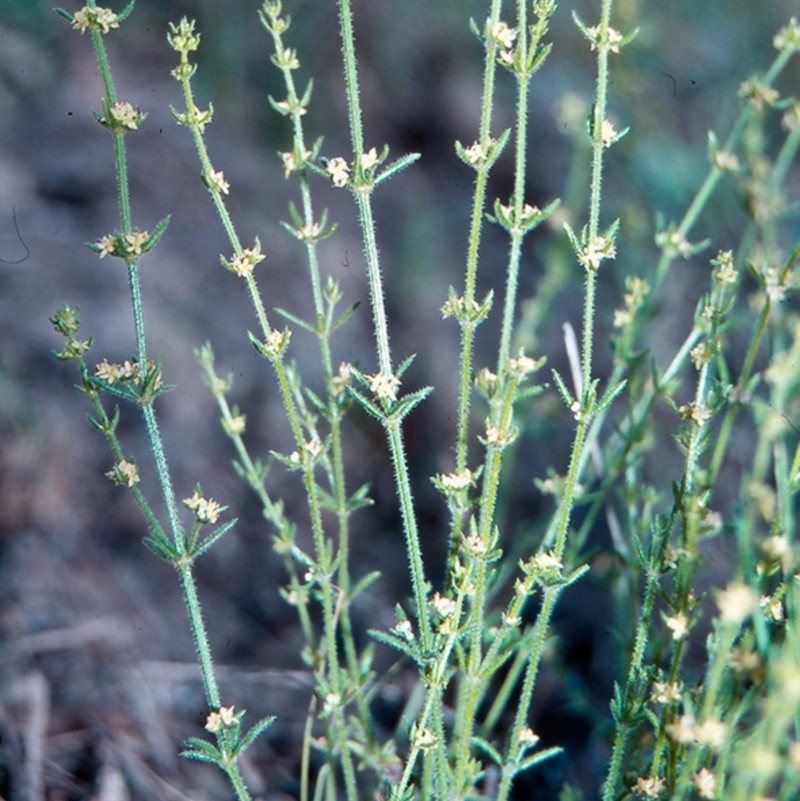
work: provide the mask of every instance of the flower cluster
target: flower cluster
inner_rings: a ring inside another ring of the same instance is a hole
[[[487,39],[500,48],[498,57],[501,63],[505,65],[512,65],[514,58],[513,47],[518,35],[517,29],[511,27],[503,21],[499,20],[492,22],[487,20]]]
[[[520,564],[521,569],[527,578],[544,586],[548,586],[560,583],[562,579],[563,562],[554,551],[548,551],[539,553],[532,557],[526,562]]]
[[[397,390],[401,383],[400,379],[396,376],[382,372],[366,376],[370,390],[380,400],[393,402],[397,400]]]
[[[214,111],[213,104],[209,103],[208,108],[204,110],[193,104],[191,109],[186,112],[180,113],[173,110],[172,115],[178,124],[197,129],[202,134],[205,130],[205,126],[212,123]]]
[[[800,50],[800,23],[794,16],[788,24],[777,33],[773,39],[773,44],[776,49],[781,50]]]
[[[230,186],[229,182],[226,180],[223,172],[209,169],[205,175],[204,180],[208,188],[214,193],[229,194]]]
[[[138,257],[148,250],[150,245],[150,233],[146,231],[133,230],[125,234],[106,235],[93,244],[92,248],[102,258],[108,255],[117,256],[127,261]]]
[[[613,239],[605,236],[599,235],[591,241],[586,243],[578,257],[580,263],[587,271],[596,272],[603,260],[615,258],[616,254],[615,244]]]
[[[350,174],[350,167],[343,157],[335,157],[327,161],[325,168],[335,187],[343,187],[347,185]]]
[[[183,500],[183,504],[189,511],[193,513],[198,523],[205,524],[215,524],[218,520],[221,513],[225,508],[215,500],[203,497],[198,488],[191,497]]]
[[[140,385],[145,381],[152,380],[152,389],[158,389],[162,384],[160,366],[149,360],[144,371],[136,360],[126,360],[122,363],[109,363],[107,359],[103,359],[96,367],[94,376],[98,379],[110,385],[130,383]]]
[[[183,17],[178,24],[170,23],[167,39],[172,49],[179,53],[184,54],[195,51],[199,48],[200,40],[200,34],[195,32],[195,21]]]
[[[216,733],[223,729],[230,729],[238,723],[238,717],[234,712],[234,706],[222,707],[217,711],[213,711],[208,715],[205,727],[206,730],[212,733]]]
[[[675,229],[668,229],[657,233],[655,239],[656,245],[664,251],[665,255],[672,257],[677,257],[688,258],[696,252],[697,247],[688,241],[684,235]]]
[[[109,33],[111,29],[115,29],[119,28],[119,18],[117,14],[110,9],[102,7],[97,7],[85,6],[73,14],[72,27],[80,32],[81,34],[88,30],[95,30],[104,35]]]
[[[712,410],[701,404],[695,402],[683,405],[679,407],[678,412],[681,417],[696,426],[704,426],[711,418],[712,414]]]
[[[649,284],[644,280],[637,277],[627,276],[625,282],[627,292],[623,295],[624,304],[624,308],[615,310],[613,320],[613,325],[618,328],[623,328],[631,323],[636,313],[646,298],[649,291]]]
[[[137,467],[135,464],[123,459],[116,464],[111,470],[105,473],[105,476],[118,485],[125,486],[129,488],[140,482],[140,478]]]
[[[240,253],[236,254],[228,261],[221,257],[221,261],[224,267],[240,277],[244,278],[251,275],[255,266],[264,260],[265,256],[261,250],[260,240],[256,237],[253,247],[243,249]]]
[[[137,130],[141,122],[145,119],[146,115],[138,108],[127,102],[117,101],[107,108],[106,115],[99,120],[104,126],[115,132],[121,132]]]
[[[623,36],[619,31],[608,25],[604,34],[600,25],[585,28],[585,32],[589,39],[592,51],[604,46],[612,53],[619,54],[621,46],[626,43]]]

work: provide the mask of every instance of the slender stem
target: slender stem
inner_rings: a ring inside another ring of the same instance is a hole
[[[207,703],[211,709],[220,709],[221,701],[202,610],[191,569],[192,559],[187,553],[186,535],[180,523],[175,495],[152,399],[142,399],[141,409],[157,472],[162,498],[167,510],[172,539],[179,556],[175,563],[180,579],[198,659]],[[127,260],[129,289],[134,321],[134,331],[141,381],[148,371],[147,346],[138,259]],[[123,131],[114,130],[113,134],[118,197],[122,232],[125,236],[133,231],[126,150]],[[117,101],[102,35],[92,27],[91,34],[106,93],[104,103],[107,114]],[[251,800],[235,759],[222,766],[239,801]],[[217,734],[218,745],[224,745],[224,733]],[[95,0],[89,0],[89,7],[96,8]]]
[[[214,669],[213,662],[203,617],[190,562],[185,562],[176,566],[177,568],[190,620],[193,637],[202,675],[207,704],[210,709],[220,709],[221,701]]]
[[[387,377],[393,376],[393,367],[391,358],[382,274],[381,270],[375,230],[375,223],[372,211],[371,194],[365,191],[356,191],[355,196],[364,245],[376,343],[379,371]]]
[[[571,516],[586,451],[585,445],[593,410],[592,352],[595,299],[596,270],[587,268],[584,295],[582,372],[583,398],[579,398],[578,423],[573,442],[568,470],[558,511],[553,555],[560,564],[565,552]],[[547,586],[534,629],[534,644],[527,666],[516,711],[514,725],[506,746],[504,770],[498,795],[499,801],[506,801],[510,792],[524,727],[526,723],[545,640],[560,588]],[[600,22],[598,28],[598,69],[593,136],[593,148],[588,231],[588,243],[595,243],[599,234],[599,225],[604,145],[602,138],[602,123],[605,118],[606,98],[608,79],[608,33],[613,0],[603,0]]]
[[[395,476],[396,486],[402,516],[413,591],[420,630],[420,637],[424,651],[429,651],[431,647],[432,635],[430,617],[427,601],[427,589],[418,529],[401,428],[401,420],[391,417],[385,424]]]
[[[517,229],[512,232],[506,286],[506,291],[497,368],[497,374],[501,374],[507,363],[510,350],[516,303],[523,234],[519,227],[523,215],[527,157],[527,138],[528,92],[530,81],[530,73],[525,69],[516,74],[517,80],[516,122],[515,129],[515,158],[513,203],[514,217]],[[517,0],[517,22],[518,40],[515,56],[521,64],[527,65],[528,55],[528,28],[527,15],[528,3],[524,0]]]
[[[372,186],[364,183],[359,159],[364,150],[355,48],[350,0],[339,0],[341,33],[351,141],[354,155],[355,188],[354,193],[363,240],[375,332],[379,371],[385,376],[391,378],[393,374],[380,263],[371,199]],[[388,438],[404,530],[423,649],[429,649],[431,642],[430,612],[427,607],[427,591],[406,455],[402,435],[400,417],[390,416],[383,422]]]
[[[359,163],[359,159],[364,150],[364,141],[359,86],[357,71],[357,60],[355,52],[355,38],[353,29],[351,5],[350,0],[338,0],[340,15],[340,29],[343,52],[343,58],[349,125],[355,165]]]
[[[460,473],[468,466],[469,412],[472,384],[472,366],[474,347],[475,323],[465,321],[462,325],[462,331],[456,449],[456,472]],[[463,298],[466,309],[471,309],[475,301],[477,274],[482,227],[485,211],[486,193],[489,175],[489,170],[484,166],[477,170],[473,197],[467,253],[465,282]],[[490,143],[496,67],[497,43],[493,37],[487,35],[479,132],[479,144],[485,150]],[[487,26],[487,33],[498,23],[503,0],[492,0]],[[454,516],[451,534],[451,546],[457,539],[460,517]]]

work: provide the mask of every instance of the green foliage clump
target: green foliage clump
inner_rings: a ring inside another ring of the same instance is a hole
[[[774,37],[774,62],[741,85],[739,114],[727,136],[710,136],[706,172],[682,215],[656,222],[654,247],[633,258],[613,315],[612,354],[607,375],[597,369],[598,293],[613,285],[618,252],[640,243],[640,230],[606,214],[607,158],[637,133],[613,121],[614,80],[638,31],[615,28],[612,0],[602,0],[596,24],[571,15],[596,68],[595,98],[585,107],[568,197],[536,205],[526,194],[537,149],[528,132],[532,84],[557,47],[552,21],[565,12],[550,0],[491,1],[484,19],[469,23],[484,62],[477,131],[453,147],[471,181],[463,282],[442,298],[441,314],[457,327],[455,434],[445,470],[431,477],[447,515],[446,531],[422,533],[403,424],[427,411],[432,386],[413,390],[414,356],[393,354],[375,199],[403,169],[425,169],[424,158],[366,144],[351,0],[338,0],[349,152],[329,153],[306,127],[314,115],[313,85],[292,42],[291,19],[279,0],[266,0],[258,14],[284,89],[268,102],[289,128],[279,164],[297,188],[284,226],[307,263],[312,317],[268,308],[258,266],[267,258],[260,240],[243,241],[227,201],[232,186],[213,161],[205,136],[215,109],[197,105],[193,81],[201,63],[201,36],[191,19],[171,23],[167,39],[178,60],[172,72],[183,97],[172,116],[194,140],[204,184],[230,244],[220,261],[253,301],[254,327],[245,338],[270,368],[293,447],[260,459],[249,448],[245,414],[231,402],[231,380],[217,374],[211,344],[198,349],[198,361],[236,456],[236,472],[257,497],[286,570],[286,584],[273,590],[295,609],[305,645],[299,656],[314,678],[305,734],[300,745],[300,798],[506,799],[562,748],[543,744],[532,726],[541,667],[559,651],[552,632],[559,603],[593,571],[608,582],[624,652],[609,703],[609,752],[601,798],[794,799],[800,791],[800,686],[796,518],[800,471],[797,316],[789,303],[797,289],[797,212],[785,189],[800,142],[800,99],[780,96],[775,84],[800,48],[800,24],[793,18]],[[147,116],[116,93],[104,44],[129,16],[90,3],[77,12],[59,12],[94,44],[106,92],[95,119],[112,135],[121,225],[89,246],[101,258],[117,259],[127,272],[134,322],[132,357],[122,364],[88,362],[93,342],[79,338],[79,312],[65,305],[52,319],[65,344],[59,358],[75,363],[97,427],[114,453],[109,479],[132,494],[147,520],[146,546],[175,568],[184,595],[208,706],[206,736],[189,738],[184,756],[220,767],[239,801],[250,800],[240,757],[274,721],[268,716],[249,727],[220,692],[194,572],[196,561],[235,528],[224,507],[197,486],[181,505],[174,487],[156,408],[166,386],[145,332],[141,263],[167,232],[169,217],[148,232],[135,227],[125,143]],[[355,580],[351,547],[352,520],[373,502],[369,485],[354,488],[345,466],[353,419],[373,419],[384,431],[410,577],[411,598],[397,598],[395,625],[363,639],[351,612],[356,599],[380,577],[373,571]],[[358,366],[336,343],[353,312],[338,281],[321,268],[320,243],[338,234],[317,199],[324,184],[351,198],[362,239],[375,346],[374,363]],[[572,434],[568,459],[545,475],[526,475],[526,491],[552,500],[547,521],[527,521],[524,542],[515,544],[505,503],[526,448],[546,451],[533,418],[558,402]],[[676,349],[664,360],[654,354],[657,308],[681,259],[705,267],[706,287]],[[564,261],[582,289],[581,331],[563,326],[569,373],[551,369],[523,343],[540,340]],[[385,678],[376,668],[376,648],[391,649],[415,683],[396,728],[387,733],[377,724],[372,701]],[[121,415],[132,408],[143,416],[165,514],[140,488],[140,470],[117,431]],[[747,220],[735,241],[696,241],[696,229],[714,218],[716,203],[735,193],[744,197]],[[272,469],[294,473],[306,498],[307,518],[294,521],[268,481]],[[736,564],[722,587],[703,585],[703,557],[712,541],[729,542]],[[482,289],[487,223],[508,237],[504,279]],[[720,490],[731,478],[725,461],[740,431],[752,455],[733,492]],[[319,361],[314,373],[292,361],[292,336],[301,331],[317,339]],[[447,541],[446,573],[432,576],[423,547],[432,535]],[[498,318],[494,363],[477,367],[477,339]],[[509,197],[494,199],[492,177],[502,157],[514,163]],[[497,129],[495,109],[499,91],[512,92],[516,111],[506,130]],[[541,293],[521,304],[520,277],[539,269]],[[525,245],[547,229],[546,263],[537,265]],[[611,536],[602,544],[592,533],[603,521]],[[692,641],[703,658],[687,658]]]

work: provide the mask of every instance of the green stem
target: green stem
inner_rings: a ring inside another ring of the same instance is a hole
[[[371,194],[366,190],[362,191],[356,190],[355,196],[364,245],[376,343],[379,372],[388,377],[394,376],[390,350],[382,275],[375,231],[375,223],[372,211]]]
[[[527,136],[528,92],[531,74],[525,69],[517,75],[517,92],[515,138],[515,160],[513,206],[515,223],[519,227],[523,215],[527,156]],[[516,303],[522,244],[524,235],[518,227],[511,236],[511,245],[509,257],[506,289],[497,368],[497,375],[501,374],[507,363],[510,351]],[[528,32],[527,11],[528,3],[524,0],[517,0],[517,24],[518,38],[516,56],[523,65],[527,65],[528,55]]]
[[[405,534],[407,552],[412,582],[412,588],[416,606],[423,652],[427,653],[431,650],[432,636],[430,617],[427,600],[427,589],[415,511],[408,471],[400,420],[396,418],[389,418],[384,425],[388,439]]]
[[[468,460],[469,414],[472,379],[472,366],[474,347],[475,323],[463,322],[462,332],[456,450],[456,472],[460,473],[466,468]],[[463,297],[466,310],[471,310],[475,301],[478,262],[489,172],[485,166],[477,170],[470,222],[464,293]],[[491,141],[491,127],[496,67],[497,45],[493,37],[487,36],[479,133],[479,143],[485,152]],[[487,32],[498,22],[503,0],[492,0],[487,26]],[[454,516],[451,534],[451,546],[457,541],[461,522],[460,516]]]

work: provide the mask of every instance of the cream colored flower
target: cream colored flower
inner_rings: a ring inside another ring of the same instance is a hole
[[[183,500],[184,505],[192,512],[199,523],[204,524],[215,524],[218,520],[223,508],[218,502],[212,499],[207,499],[201,496],[197,490],[191,497]]]
[[[456,602],[449,598],[443,596],[438,592],[436,592],[430,602],[431,605],[442,618],[448,618],[456,611]]]
[[[716,601],[720,611],[720,618],[725,623],[739,624],[752,614],[758,606],[758,598],[755,592],[748,586],[741,583],[733,583],[723,590],[717,593]]]
[[[137,256],[142,254],[144,246],[149,238],[149,232],[145,231],[133,231],[124,235],[123,240],[125,247],[129,254]]]
[[[332,378],[333,391],[335,396],[341,395],[351,383],[352,379],[351,375],[352,371],[352,365],[348,362],[341,362],[339,367],[338,374]]]
[[[226,180],[223,171],[218,171],[210,170],[207,176],[207,180],[208,184],[211,189],[226,195],[229,194],[230,185],[228,181]]]
[[[493,40],[503,48],[507,50],[511,49],[517,37],[517,30],[509,26],[504,22],[499,20],[490,25],[490,35]]]
[[[693,403],[680,406],[678,411],[682,418],[698,426],[701,426],[708,422],[712,415],[711,410],[701,404]]]
[[[604,147],[608,148],[618,139],[619,135],[612,121],[606,118],[603,121],[601,125],[601,140]]]
[[[651,695],[651,699],[656,703],[668,705],[676,703],[680,701],[682,697],[681,684],[675,683],[656,681],[653,685],[653,689]]]
[[[675,742],[683,744],[692,743],[695,739],[695,719],[689,715],[683,715],[673,723],[667,725],[665,728],[667,735]]]
[[[412,625],[410,621],[406,619],[397,623],[393,630],[396,633],[408,642],[413,641],[414,635]]]
[[[285,178],[287,178],[294,172],[298,170],[300,166],[294,152],[289,151],[280,153],[280,157],[284,168]]]
[[[699,797],[703,799],[714,799],[716,794],[716,776],[707,768],[703,766],[693,777],[693,783]]]
[[[72,27],[82,33],[91,28],[97,29],[101,34],[105,34],[109,33],[111,29],[119,28],[118,14],[107,8],[85,6],[73,15]]]
[[[125,130],[136,130],[143,117],[142,112],[131,104],[127,102],[116,101],[109,109],[109,115],[112,121]]]
[[[370,389],[379,399],[393,402],[397,400],[397,390],[401,384],[400,379],[393,375],[388,375],[382,372],[367,376]]]
[[[362,170],[367,170],[375,166],[378,162],[378,154],[376,148],[372,147],[368,152],[361,154],[360,159],[360,163]]]
[[[737,172],[740,166],[738,157],[734,154],[721,150],[715,152],[713,158],[714,166],[719,170],[725,172]]]
[[[593,241],[586,244],[579,255],[578,260],[584,268],[592,272],[597,271],[602,261],[606,259],[611,259],[615,258],[616,254],[615,246],[613,241],[606,237],[598,235]]]
[[[640,777],[637,781],[633,788],[634,794],[640,798],[647,799],[656,799],[660,797],[664,791],[665,787],[665,782],[663,778],[659,777]]]
[[[99,250],[98,257],[103,258],[107,255],[114,254],[117,246],[117,238],[113,236],[108,235],[103,237],[94,244]]]
[[[212,711],[207,718],[205,729],[212,733],[216,733],[221,729],[231,727],[236,721],[236,717],[234,713],[234,706],[229,707],[221,707],[219,711]]]
[[[680,612],[674,615],[665,617],[665,622],[667,626],[672,632],[673,639],[677,641],[686,637],[688,633],[688,618],[684,613]]]
[[[438,478],[444,490],[457,491],[463,490],[471,486],[474,479],[472,471],[467,468],[458,473],[440,474]]]
[[[623,41],[623,37],[621,33],[612,27],[608,26],[606,30],[607,34],[606,40],[609,51],[616,54],[620,52],[620,48]],[[601,43],[601,27],[598,25],[588,28],[592,43],[590,48],[593,50],[597,49]]]
[[[255,266],[264,260],[265,256],[261,250],[259,242],[257,238],[253,247],[244,249],[240,254],[234,255],[230,262],[225,262],[225,266],[234,273],[241,277],[245,277],[251,274]]]
[[[140,482],[137,466],[134,464],[125,460],[122,460],[117,464],[116,469],[121,479],[121,483],[128,487],[131,487]]]
[[[346,161],[340,157],[336,157],[331,159],[327,162],[326,169],[334,185],[338,187],[345,187],[349,179],[350,168]]]
[[[695,727],[695,736],[698,743],[711,749],[717,751],[721,748],[725,741],[727,731],[727,727],[723,722],[712,719],[707,719]]]

